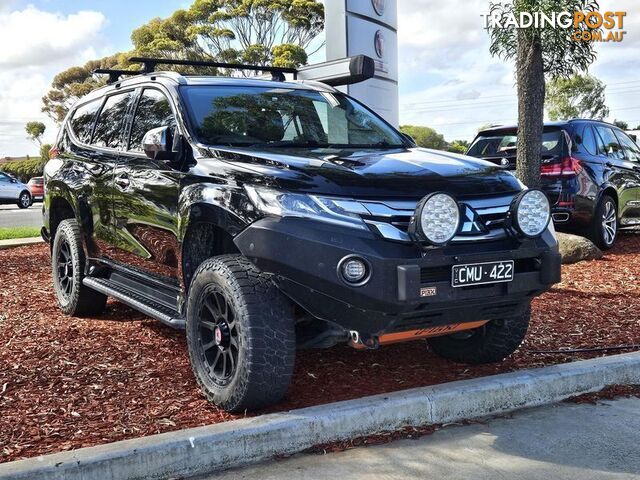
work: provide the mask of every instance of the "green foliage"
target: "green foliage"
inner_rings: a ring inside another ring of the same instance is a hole
[[[423,126],[403,125],[400,127],[400,131],[412,137],[419,147],[441,150],[447,150],[448,145],[443,135],[438,133],[432,128]]]
[[[229,62],[244,62],[260,65],[297,66],[306,63],[307,57],[305,51],[313,40],[324,28],[324,5],[315,0],[196,0],[188,9],[177,11],[167,19],[156,18],[135,30],[131,36],[136,54],[181,58],[213,60]]]
[[[8,162],[0,165],[0,170],[1,170],[12,175],[21,181],[26,183],[33,177],[42,176],[45,162],[44,162],[39,158],[31,158],[28,156],[23,160],[17,160]]]
[[[45,123],[34,121],[26,123],[25,130],[28,134],[28,138],[40,144],[41,142],[41,138],[44,133],[46,129]]]
[[[106,83],[105,77],[94,77],[91,72],[96,69],[101,68],[110,68],[125,67],[128,55],[124,54],[117,54],[98,60],[93,60],[88,62],[83,66],[78,66],[72,67],[56,75],[53,80],[52,85],[52,89],[42,98],[43,104],[42,111],[56,122],[61,123],[67,115],[69,109],[78,99]]]
[[[544,69],[545,74],[552,78],[559,77],[568,77],[577,71],[586,71],[588,67],[596,58],[593,42],[574,41],[571,37],[574,29],[554,28],[538,29],[531,27],[526,29],[506,28],[495,28],[490,30],[490,51],[492,55],[509,60],[517,57],[519,35],[541,44]],[[507,3],[495,2],[490,3],[490,14],[499,16],[504,21],[511,14],[542,12],[548,15],[565,11],[571,12],[578,10],[587,12],[599,10],[597,0],[513,0]],[[594,31],[581,22],[580,29]]]
[[[10,227],[8,228],[0,228],[0,240],[18,239],[25,238],[31,238],[40,236],[40,228],[36,227]]]
[[[621,120],[617,120],[617,119],[613,121],[613,124],[623,130],[628,130],[629,128],[629,126],[627,122]]]
[[[464,140],[453,140],[449,145],[447,149],[450,152],[462,154],[466,153],[470,145],[468,141]]]
[[[79,98],[105,83],[105,78],[92,77],[91,72],[97,68],[136,68],[126,60],[132,56],[145,56],[197,60],[209,60],[232,63],[246,63],[287,67],[296,67],[307,63],[307,49],[313,40],[324,28],[324,5],[316,0],[195,0],[189,8],[177,10],[168,19],[155,18],[133,31],[131,36],[134,52],[120,53],[65,70],[54,77],[51,90],[43,97],[43,111],[55,121],[61,123],[71,107]],[[216,75],[231,75],[232,71],[176,66],[162,66],[166,69],[174,69],[183,73],[202,73]]]
[[[42,144],[40,148],[40,159],[42,163],[46,163],[50,158],[49,153],[53,145],[49,144]]]
[[[553,120],[567,120],[573,118],[583,118],[602,119],[610,114],[605,102],[605,86],[603,82],[592,76],[575,74],[568,78],[559,77],[552,80],[547,84],[545,104],[549,118]]]

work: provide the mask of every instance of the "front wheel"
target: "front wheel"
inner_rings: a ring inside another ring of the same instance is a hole
[[[19,196],[17,204],[19,208],[24,209],[28,208],[32,205],[32,201],[31,196],[29,192],[23,191]]]
[[[261,272],[244,257],[237,255],[225,255],[206,260],[195,273],[190,288],[187,307],[186,334],[190,361],[196,379],[206,398],[228,412],[239,412],[267,407],[279,401],[287,391],[293,372],[296,345],[293,314],[290,303],[278,290],[268,275]]]
[[[618,229],[618,219],[616,203],[612,197],[604,195],[597,206],[588,237],[602,250],[608,250],[612,248],[617,237]]]
[[[59,307],[65,314],[73,316],[88,316],[102,312],[106,306],[107,296],[90,289],[82,284],[86,260],[82,246],[81,234],[77,221],[73,219],[63,220],[59,225],[55,234],[52,250],[52,263],[53,285]]]
[[[440,356],[458,363],[479,364],[498,362],[503,360],[517,350],[527,333],[531,312],[529,305],[520,314],[504,319],[491,321],[480,327],[472,330],[455,333],[447,336],[431,338],[427,340],[434,352]]]

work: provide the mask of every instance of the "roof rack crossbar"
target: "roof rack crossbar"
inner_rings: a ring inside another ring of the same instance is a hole
[[[109,75],[108,84],[110,84],[118,82],[122,76],[129,76],[140,75],[144,72],[138,71],[127,70],[111,69],[96,69],[91,73],[96,74],[100,74]]]
[[[298,70],[293,68],[266,66],[217,62],[172,59],[137,57],[133,57],[128,60],[134,63],[143,63],[143,73],[153,73],[158,65],[175,65],[225,68],[237,70],[247,70],[272,73],[275,80],[285,81],[284,74],[287,73],[293,74],[295,80],[297,77]]]

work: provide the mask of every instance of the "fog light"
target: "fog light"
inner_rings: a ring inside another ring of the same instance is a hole
[[[370,268],[367,262],[361,258],[353,256],[343,258],[338,266],[338,271],[344,281],[353,286],[360,286],[366,283],[370,276]]]

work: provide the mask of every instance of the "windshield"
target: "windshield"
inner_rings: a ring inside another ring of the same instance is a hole
[[[499,156],[512,156],[516,154],[517,135],[513,134],[488,134],[479,136],[473,143],[466,154],[468,155],[481,158]],[[562,130],[543,132],[542,149],[542,156],[561,155],[562,139]]]
[[[403,146],[403,139],[399,133],[361,105],[342,94],[285,88],[212,86],[189,86],[182,89],[183,94],[196,135],[201,142],[212,145],[267,147],[359,148],[386,148]]]

